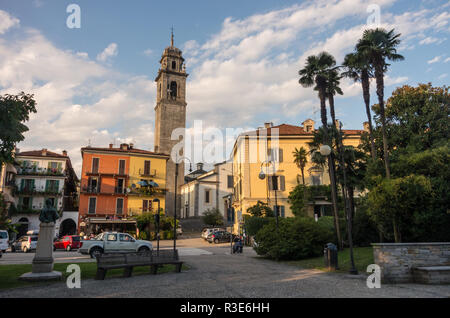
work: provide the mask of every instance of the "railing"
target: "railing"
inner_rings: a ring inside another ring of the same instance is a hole
[[[52,196],[61,196],[64,192],[55,188],[45,188],[37,189],[34,187],[26,187],[20,188],[16,186],[15,186],[13,190],[13,195],[31,195]]]
[[[85,186],[83,187],[82,188],[82,192],[89,193],[100,193],[100,187],[96,186]]]
[[[126,194],[126,188],[122,187],[115,187],[114,193],[119,194]]]
[[[32,175],[51,176],[64,176],[64,173],[62,169],[47,168],[29,167],[21,167],[17,169],[17,174],[20,175]]]
[[[152,177],[156,176],[156,169],[151,169],[150,171],[146,172],[145,169],[139,169],[139,174],[142,176],[147,176]]]

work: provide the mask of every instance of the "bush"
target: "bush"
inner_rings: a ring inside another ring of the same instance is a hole
[[[222,225],[224,224],[223,217],[219,210],[215,208],[211,209],[207,209],[203,214],[202,218],[203,222],[207,225],[214,226]]]
[[[260,230],[256,233],[255,240],[258,245],[254,248],[258,255],[262,255],[275,260],[297,260],[321,255],[325,244],[332,241],[334,237],[333,231],[326,225],[314,221],[314,219],[306,217],[279,219],[279,227],[277,231],[276,226],[276,221],[272,220]]]
[[[353,243],[356,246],[370,246],[371,243],[379,242],[380,238],[376,225],[371,219],[367,211],[363,210],[359,210],[355,215],[353,223],[353,229],[352,233]]]
[[[272,218],[267,218],[252,216],[245,218],[245,225],[246,233],[250,236],[255,236],[259,230],[263,228],[263,226],[268,224]]]

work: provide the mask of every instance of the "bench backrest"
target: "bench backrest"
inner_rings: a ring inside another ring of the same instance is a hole
[[[160,250],[158,251],[155,250],[151,251],[132,253],[118,253],[102,254],[97,257],[97,264],[101,266],[108,265],[122,265],[145,264],[150,264],[154,262],[164,262],[177,261],[179,260],[178,251],[168,250]]]

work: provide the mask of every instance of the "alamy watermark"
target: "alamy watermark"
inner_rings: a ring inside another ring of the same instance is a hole
[[[379,265],[375,264],[370,264],[367,268],[366,272],[371,273],[373,273],[367,277],[366,283],[368,288],[381,288],[381,269]]]
[[[79,5],[77,4],[69,4],[66,9],[66,12],[71,14],[67,17],[66,22],[66,26],[71,29],[77,28],[77,29],[81,28],[81,9]]]
[[[66,284],[69,289],[80,288],[81,288],[81,270],[79,265],[75,264],[71,264],[67,267],[66,272],[68,273],[72,273],[67,277]]]

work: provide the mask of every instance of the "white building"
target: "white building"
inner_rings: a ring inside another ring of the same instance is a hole
[[[227,219],[227,211],[229,206],[233,188],[232,163],[223,162],[215,165],[213,169],[207,172],[203,170],[203,164],[197,163],[197,170],[187,175],[185,178],[186,183],[181,186],[182,204],[185,205],[181,207],[181,218],[201,217],[205,211],[217,208],[224,217],[226,223]]]
[[[75,234],[78,220],[78,209],[76,205],[77,191],[77,185],[78,180],[71,165],[70,159],[65,151],[61,154],[51,152],[46,149],[16,153],[15,157],[14,170],[7,165],[3,169],[4,173],[1,178],[0,183],[0,189],[3,189],[2,193],[7,193],[8,201],[14,205],[9,210],[11,220],[13,224],[21,224],[18,236],[20,236],[31,230],[39,230],[39,215],[47,199],[51,200],[52,204],[62,216],[57,222],[55,228],[55,234]]]

